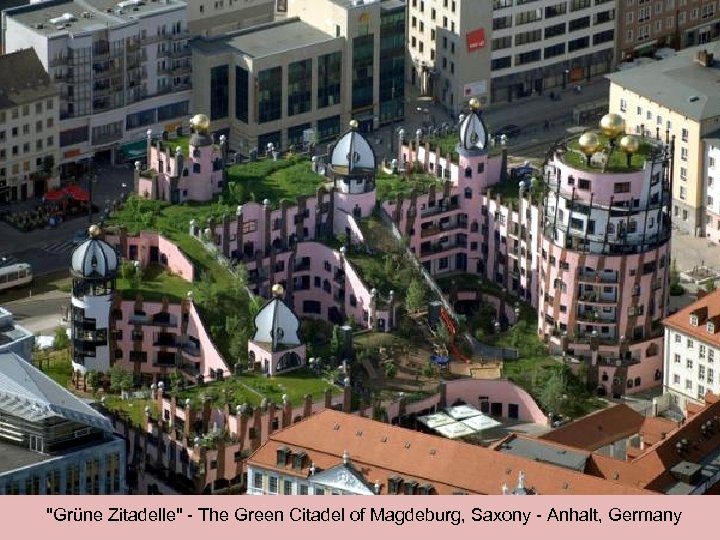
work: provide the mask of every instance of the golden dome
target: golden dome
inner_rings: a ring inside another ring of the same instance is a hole
[[[630,135],[626,135],[621,138],[620,142],[620,146],[623,151],[630,153],[634,153],[638,151],[639,147],[639,140],[634,136]]]
[[[202,114],[195,114],[190,121],[191,126],[199,133],[205,133],[209,130],[210,124],[210,120],[206,115]]]
[[[476,111],[480,109],[480,101],[476,98],[474,97],[470,99],[469,104],[470,108],[474,111]]]
[[[353,119],[349,121],[349,126],[351,130],[357,130],[358,126],[359,125],[357,120]]]
[[[93,224],[89,227],[88,232],[90,237],[97,238],[101,233],[102,232],[100,227],[96,224]]]
[[[614,139],[625,132],[625,122],[621,115],[610,113],[603,116],[600,122],[600,128],[603,134],[609,138]]]
[[[578,142],[581,152],[587,156],[591,156],[597,151],[600,146],[600,142],[599,138],[596,133],[592,132],[585,132],[579,138]]]
[[[284,289],[282,285],[278,283],[273,285],[271,291],[273,296],[278,298],[283,296],[284,294]]]

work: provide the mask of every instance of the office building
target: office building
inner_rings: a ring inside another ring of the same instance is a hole
[[[190,51],[187,45],[188,33],[185,2],[181,0],[166,0],[155,2],[136,0],[99,0],[89,3],[82,0],[52,0],[3,11],[7,51],[12,51],[30,46],[34,48],[41,62],[60,91],[60,162],[65,176],[84,171],[82,165],[76,170],[75,161],[86,161],[93,156],[115,162],[121,159],[122,144],[144,139],[147,127],[159,132],[174,130],[189,113],[191,77]]]
[[[57,168],[59,153],[59,97],[56,89],[34,50],[28,48],[0,56],[0,202],[11,202],[39,196],[59,185],[60,179]]]
[[[720,98],[717,81],[720,77],[720,44],[714,43],[707,46],[691,48],[681,52],[675,56],[652,64],[607,75],[611,82],[609,104],[610,112],[621,114],[625,118],[628,132],[657,138],[674,137],[676,142],[674,165],[672,172],[672,214],[675,227],[693,235],[705,235],[706,205],[704,184],[707,172],[703,139],[714,136],[720,121]]]
[[[114,434],[109,420],[24,360],[12,353],[0,353],[0,469],[0,494],[49,495],[82,494],[125,494],[125,442]]]
[[[220,36],[201,38],[192,41],[195,85],[193,109],[209,111],[215,131],[228,135],[229,148],[247,155],[254,149],[264,155],[270,143],[275,150],[293,147],[301,149],[309,144],[336,138],[352,117],[358,121],[360,131],[367,132],[383,124],[402,119],[404,115],[403,53],[404,19],[403,3],[393,0],[358,6],[341,0],[311,0],[288,5],[288,18],[272,23]],[[323,20],[316,17],[319,12],[328,14]]]
[[[636,2],[622,0],[617,2],[617,18],[616,62],[632,59],[639,54],[647,54],[664,47],[679,49],[705,44],[717,38],[720,33],[720,22],[717,18],[717,5],[714,1],[700,0],[669,0],[641,1]]]
[[[189,32],[193,35],[215,35],[230,31],[241,29],[274,21],[275,0],[200,0],[187,2],[187,18]]]

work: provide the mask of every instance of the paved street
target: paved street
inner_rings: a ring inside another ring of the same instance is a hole
[[[31,264],[37,276],[66,268],[69,264],[69,256],[73,248],[71,240],[74,232],[89,227],[89,217],[85,215],[68,220],[55,228],[40,229],[25,233],[18,230],[4,222],[0,222],[0,256],[7,258],[2,264],[7,264],[19,261]],[[127,192],[132,191],[133,181],[133,172],[129,165],[112,168],[106,165],[99,165],[96,182],[93,186],[93,202],[101,211],[105,206],[106,202],[110,202],[121,196],[123,192],[122,184],[125,183]],[[40,204],[40,200],[34,199],[29,201],[14,203],[11,208],[15,211],[29,210]],[[83,180],[79,185],[88,190],[88,180]],[[96,212],[94,220],[99,218]]]
[[[70,297],[68,293],[57,290],[9,302],[3,302],[2,306],[7,309],[13,314],[15,322],[24,327],[30,332],[45,335],[53,335],[57,326],[66,324],[62,319],[63,310],[70,304]]]

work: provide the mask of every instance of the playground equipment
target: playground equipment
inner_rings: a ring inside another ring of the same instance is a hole
[[[471,363],[471,359],[465,355],[463,353],[457,342],[457,327],[454,321],[445,308],[441,308],[440,313],[441,319],[447,328],[450,335],[450,351],[453,357],[466,363]]]

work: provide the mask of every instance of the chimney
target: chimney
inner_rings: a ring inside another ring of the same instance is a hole
[[[282,397],[283,404],[282,417],[282,428],[289,427],[292,421],[292,408],[291,403],[287,395],[285,393]]]
[[[343,402],[342,406],[343,408],[343,412],[347,413],[351,413],[352,403],[352,391],[350,385],[350,381],[349,377],[344,379],[343,394]]]
[[[309,417],[312,413],[312,398],[311,394],[305,394],[304,398],[303,417],[304,418],[305,418]]]

